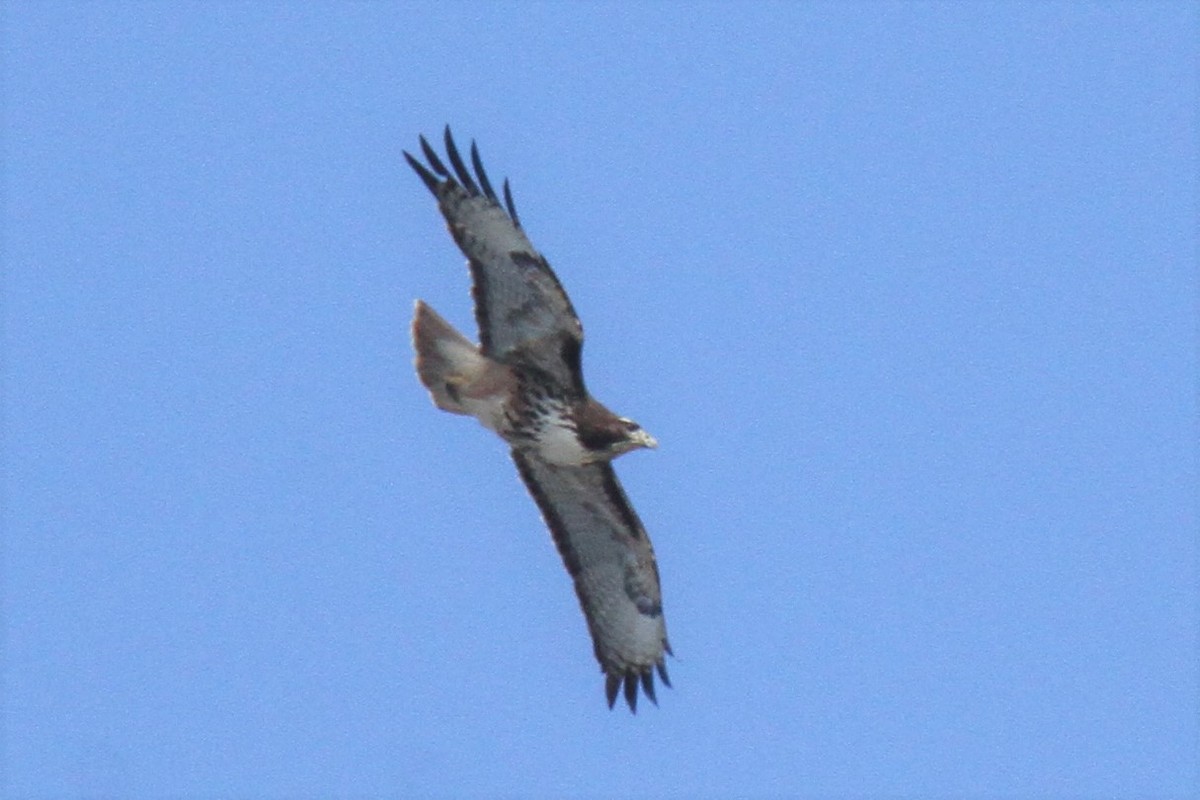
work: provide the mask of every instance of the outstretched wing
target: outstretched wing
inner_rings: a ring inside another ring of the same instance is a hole
[[[596,658],[606,676],[606,694],[611,708],[622,686],[629,708],[635,712],[639,686],[656,703],[653,674],[656,669],[664,684],[670,686],[663,655],[670,652],[662,609],[659,577],[651,542],[619,483],[610,462],[601,462],[578,467],[553,465],[515,449],[512,457],[525,483],[541,511],[573,582],[592,636]]]
[[[569,299],[545,258],[536,250],[522,231],[507,180],[503,183],[503,207],[484,170],[474,141],[469,152],[474,173],[466,166],[447,127],[445,131],[445,146],[453,172],[449,171],[423,136],[419,141],[428,166],[405,151],[404,156],[435,197],[452,236],[468,260],[472,276],[476,318],[484,354],[501,361],[525,363],[550,373],[560,384],[583,392],[580,358],[583,330]]]

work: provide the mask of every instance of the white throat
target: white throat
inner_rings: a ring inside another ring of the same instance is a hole
[[[574,466],[580,466],[592,460],[593,454],[582,447],[574,430],[549,418],[540,431],[538,437],[539,446],[538,454],[544,460],[551,463]]]

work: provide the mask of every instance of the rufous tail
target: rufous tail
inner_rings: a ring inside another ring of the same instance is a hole
[[[429,391],[436,406],[451,413],[470,414],[462,404],[461,390],[468,387],[487,368],[488,362],[476,346],[426,304],[419,299],[415,305],[412,334],[416,354],[416,369],[420,379]]]

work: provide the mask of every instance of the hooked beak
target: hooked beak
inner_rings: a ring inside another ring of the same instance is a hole
[[[638,446],[656,450],[658,446],[657,440],[643,429],[634,430],[630,435],[630,440]]]

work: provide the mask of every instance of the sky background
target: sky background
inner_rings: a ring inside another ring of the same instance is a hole
[[[1200,792],[1197,392],[1198,8],[1187,3],[641,4],[6,3],[3,10],[3,795],[14,797],[622,796],[627,797],[1181,797]],[[570,581],[500,441],[470,420],[436,411],[413,374],[407,322],[418,296],[473,333],[467,273],[427,192],[400,156],[447,123],[479,145],[493,179],[509,175],[524,225],[568,289],[588,332],[584,366],[593,393],[655,434],[662,448],[623,457],[616,467],[657,548],[674,659],[659,707],[610,711]]]

